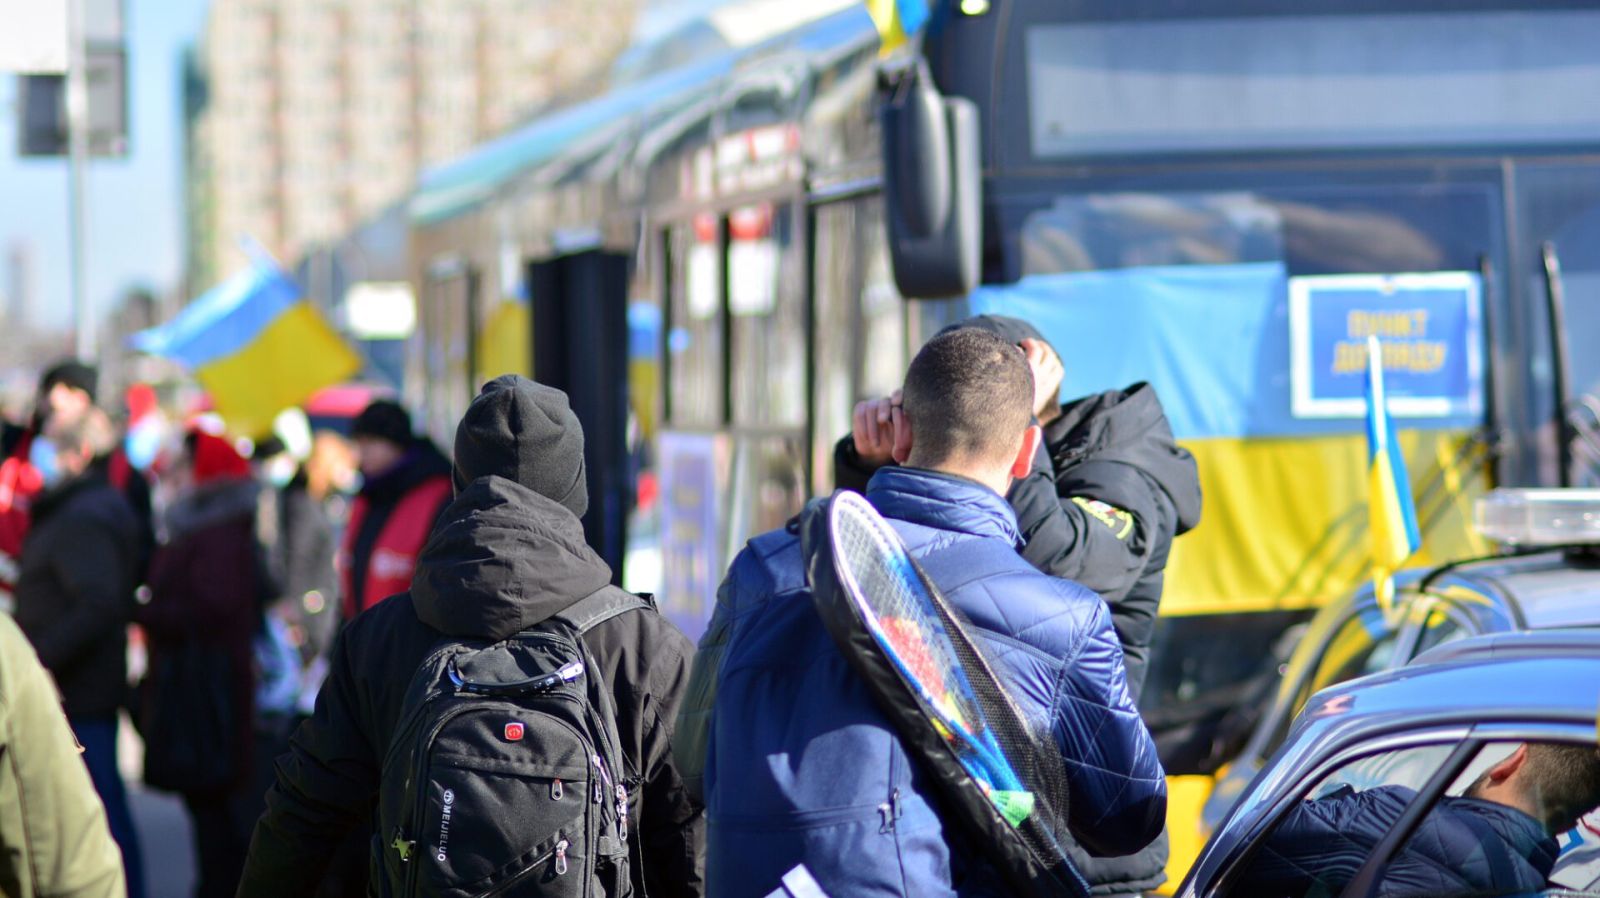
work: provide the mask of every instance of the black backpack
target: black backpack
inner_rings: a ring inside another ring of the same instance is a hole
[[[408,898],[427,896],[629,896],[627,798],[613,698],[580,636],[619,614],[649,607],[643,599],[610,585],[542,624],[499,642],[450,640],[432,652],[413,677],[402,705],[400,721],[383,762],[372,878],[381,895]]]

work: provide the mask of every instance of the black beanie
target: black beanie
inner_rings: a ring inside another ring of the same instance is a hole
[[[1030,323],[1021,319],[1007,316],[983,314],[963,319],[941,329],[938,334],[962,328],[978,328],[992,333],[1013,344],[1019,344],[1025,339],[1033,339],[1048,343],[1039,331]]]
[[[368,405],[355,419],[351,426],[352,437],[367,437],[383,439],[402,447],[410,447],[415,441],[411,419],[408,412],[401,405],[389,400],[376,400]]]
[[[41,377],[38,393],[43,394],[49,392],[55,385],[60,384],[85,392],[93,402],[96,398],[97,371],[94,367],[75,360],[66,360],[56,364],[45,372]]]
[[[454,474],[458,492],[478,478],[495,475],[511,480],[559,503],[581,518],[588,506],[582,428],[564,392],[515,375],[505,375],[488,382],[464,414],[456,432]]]

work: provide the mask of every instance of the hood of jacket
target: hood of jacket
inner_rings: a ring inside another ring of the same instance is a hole
[[[257,510],[260,487],[256,481],[249,479],[231,479],[211,482],[187,491],[174,501],[165,513],[165,524],[168,539],[177,539],[214,524],[244,516],[253,516]]]
[[[1110,461],[1134,466],[1149,475],[1173,502],[1178,514],[1177,534],[1189,530],[1200,521],[1201,491],[1196,464],[1192,455],[1177,443],[1155,389],[1142,381],[1122,390],[1112,390],[1086,396],[1063,405],[1061,416],[1045,426],[1046,439],[1056,471],[1090,460]]]
[[[490,475],[471,482],[443,512],[419,558],[410,595],[418,618],[434,629],[451,636],[499,640],[542,622],[612,582],[610,567],[586,544],[580,520],[565,506],[505,478]]]
[[[358,494],[372,504],[396,501],[423,482],[434,477],[449,476],[451,472],[451,463],[429,439],[419,439],[405,453],[392,469],[379,476],[364,481]]]

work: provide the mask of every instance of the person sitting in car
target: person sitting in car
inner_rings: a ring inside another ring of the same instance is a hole
[[[1376,893],[1379,898],[1429,898],[1522,894],[1544,890],[1560,850],[1555,837],[1600,803],[1600,754],[1593,746],[1526,743],[1487,770],[1458,797],[1442,797],[1384,869]],[[1357,792],[1347,785],[1322,798],[1303,802],[1281,821],[1254,858],[1236,894],[1267,896],[1338,895],[1399,820],[1417,792],[1392,784]]]

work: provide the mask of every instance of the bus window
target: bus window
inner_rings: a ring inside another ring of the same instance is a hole
[[[692,224],[672,227],[669,239],[669,311],[667,340],[668,354],[668,416],[673,426],[716,427],[722,423],[724,410],[722,264],[720,247],[720,223],[714,215],[698,214]]]
[[[835,488],[831,462],[835,442],[850,431],[854,403],[863,399],[886,395],[901,385],[907,363],[906,306],[896,290],[889,264],[880,197],[824,205],[816,210],[815,289],[815,468],[812,492],[823,496]]]
[[[420,315],[423,324],[415,338],[415,355],[426,378],[423,396],[425,407],[424,431],[442,446],[452,445],[456,425],[475,392],[472,368],[474,349],[475,324],[473,320],[476,278],[463,263],[439,267],[428,275]]]
[[[1600,15],[1591,9],[1397,14],[1385,9],[1383,13],[1321,16],[1314,21],[1294,16],[1179,17],[1029,26],[1024,37],[1031,151],[1036,159],[1177,152],[1487,145],[1514,139],[1525,143],[1590,142],[1600,135],[1600,119],[1593,104],[1577,101],[1600,88],[1600,69],[1591,50],[1600,33]]]
[[[732,361],[730,386],[735,424],[803,427],[805,422],[805,315],[801,268],[796,257],[792,207],[760,204],[736,209],[729,215],[727,259]]]
[[[1569,417],[1580,432],[1574,447],[1573,486],[1600,486],[1600,399],[1600,355],[1586,350],[1595,334],[1600,332],[1600,169],[1573,165],[1529,165],[1518,168],[1517,185],[1520,196],[1519,220],[1523,223],[1525,255],[1521,268],[1529,301],[1529,333],[1542,344],[1548,340],[1545,274],[1540,249],[1547,242],[1555,249],[1561,270],[1569,364]],[[1555,417],[1552,371],[1548,363],[1531,367],[1531,423],[1550,422]],[[1556,483],[1554,468],[1547,471],[1541,482]],[[1553,433],[1545,438],[1553,445]]]

